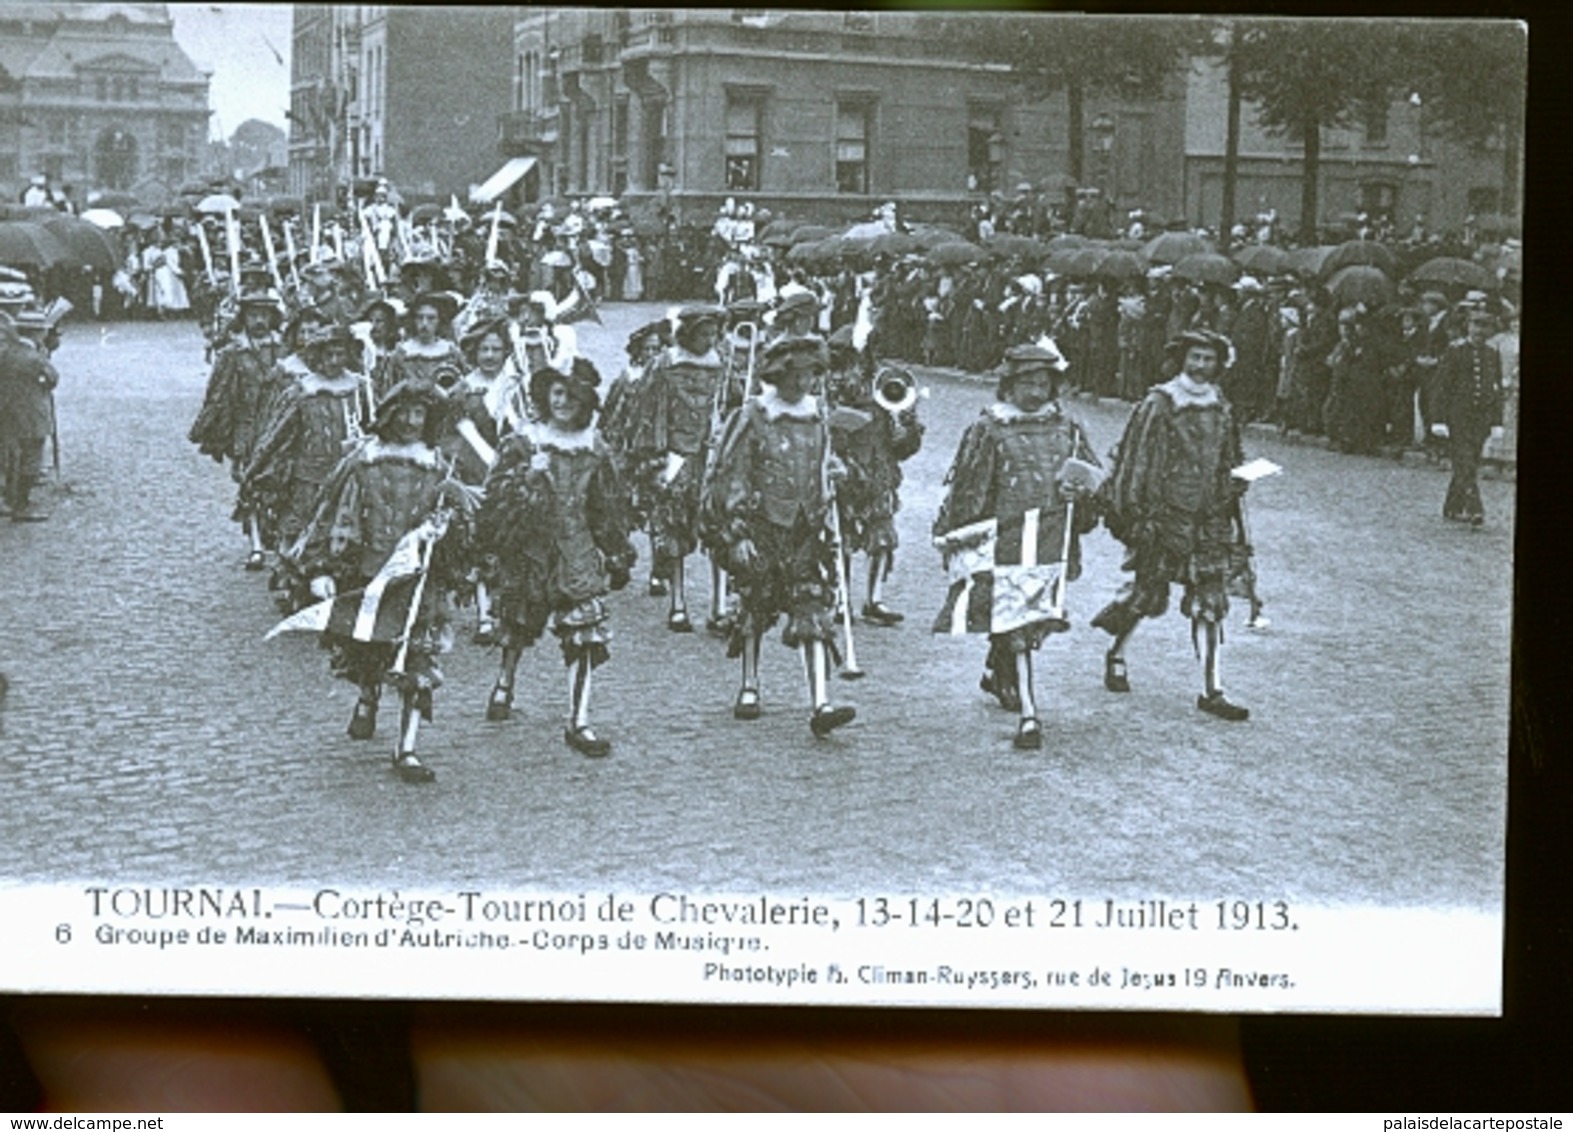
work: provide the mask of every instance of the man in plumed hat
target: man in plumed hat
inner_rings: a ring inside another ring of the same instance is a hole
[[[272,391],[269,377],[280,356],[281,345],[277,330],[280,313],[276,298],[268,291],[242,292],[238,298],[240,329],[217,354],[202,405],[187,437],[205,454],[217,461],[229,460],[233,479],[239,484],[264,422],[264,409]],[[257,515],[245,508],[238,508],[234,517],[243,525],[251,545],[245,568],[256,572],[265,566],[264,544]]]
[[[457,311],[457,298],[448,292],[433,291],[420,293],[409,301],[408,312],[411,332],[395,346],[389,355],[385,380],[389,388],[410,380],[420,381],[447,389],[463,376],[468,368],[457,343],[444,333]]]
[[[783,616],[782,643],[801,652],[811,700],[810,729],[820,738],[855,719],[855,708],[830,703],[828,681],[830,666],[839,661],[835,639],[837,549],[829,535],[834,482],[843,472],[831,453],[829,431],[822,402],[810,391],[824,381],[829,358],[825,344],[815,337],[789,336],[770,344],[761,361],[759,379],[765,388],[728,418],[713,464],[704,479],[703,505],[705,523],[727,555],[726,565],[740,595],[740,612],[730,632],[728,655],[741,658],[742,677],[733,716],[750,721],[762,714],[759,671],[761,636]]]
[[[510,718],[520,651],[538,641],[548,627],[557,638],[569,673],[570,711],[563,738],[571,748],[589,757],[606,756],[612,744],[592,728],[589,711],[592,672],[609,658],[610,631],[605,597],[626,585],[634,562],[626,508],[612,453],[594,429],[600,375],[586,358],[578,357],[563,371],[545,367],[530,376],[530,396],[536,408],[531,419],[503,442],[485,484],[485,497],[477,516],[477,545],[485,563],[483,573],[493,598],[502,649],[501,667],[485,713],[489,721]]]
[[[958,608],[970,577],[960,577],[934,631],[988,632],[990,647],[980,687],[1019,717],[1014,746],[1031,751],[1042,746],[1042,729],[1033,674],[1033,656],[1050,634],[1070,629],[1062,606],[1035,598],[1014,602],[1011,597],[1049,579],[1046,568],[1060,571],[1059,591],[1080,573],[1080,536],[1095,527],[1099,514],[1089,493],[1099,466],[1083,425],[1063,407],[1058,393],[1068,363],[1058,352],[1036,343],[1009,348],[994,402],[966,429],[946,480],[948,487],[932,531],[954,574],[967,573],[966,554],[991,523],[996,550],[986,600]],[[1022,545],[1019,563],[1000,549],[1013,541]],[[1024,579],[1022,586],[1012,585],[1012,572]]]
[[[717,347],[723,319],[722,308],[694,303],[677,311],[672,343],[652,364],[647,374],[637,430],[632,440],[634,450],[655,467],[650,522],[652,549],[651,593],[669,592],[668,629],[681,634],[694,631],[686,605],[685,560],[698,548],[700,483],[712,434],[717,394],[726,372]]]
[[[392,387],[379,403],[369,434],[352,446],[324,484],[314,516],[286,556],[286,569],[306,583],[312,596],[322,602],[367,587],[380,575],[401,543],[415,551],[420,575],[412,584],[409,570],[401,572],[408,601],[400,616],[377,619],[384,627],[361,636],[325,630],[333,674],[356,685],[359,694],[347,731],[352,739],[373,738],[383,684],[394,687],[400,696],[400,723],[392,759],[400,780],[424,784],[436,776],[415,754],[419,723],[432,718],[432,694],[444,679],[437,658],[448,649],[448,595],[465,584],[469,558],[464,549],[472,499],[452,476],[434,444],[443,393],[428,382],[413,380]],[[381,600],[394,601],[393,575],[386,575]]]
[[[1092,622],[1115,638],[1105,657],[1105,686],[1112,692],[1130,692],[1125,646],[1140,621],[1166,612],[1171,584],[1183,586],[1181,612],[1191,621],[1193,642],[1205,638],[1204,688],[1196,707],[1222,720],[1244,721],[1249,711],[1226,697],[1221,681],[1219,654],[1230,595],[1252,597],[1251,548],[1246,541],[1241,502],[1247,483],[1231,473],[1243,463],[1239,423],[1217,385],[1232,351],[1226,338],[1208,330],[1186,331],[1171,343],[1168,361],[1178,372],[1171,380],[1154,386],[1133,412],[1114,453],[1113,467],[1102,491],[1106,526],[1126,548],[1124,568],[1134,576]]]
[[[321,487],[340,461],[348,440],[362,435],[369,424],[363,375],[349,367],[354,341],[346,328],[330,325],[301,345],[300,356],[304,365],[293,386],[283,392],[253,450],[240,482],[240,511],[258,518],[263,544],[285,550],[292,546],[313,515]]]

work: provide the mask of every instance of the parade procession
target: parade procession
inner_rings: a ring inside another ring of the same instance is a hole
[[[1282,846],[1345,886],[1380,888],[1428,852],[1388,810],[1396,793],[1415,799],[1409,822],[1475,822],[1505,774],[1485,737],[1505,728],[1518,424],[1522,233],[1510,184],[1492,197],[1440,159],[1436,133],[1392,198],[1324,171],[1324,199],[1302,224],[1279,157],[1249,167],[1223,213],[1215,174],[1136,165],[1134,95],[1091,87],[1085,157],[1033,149],[1027,110],[952,89],[823,94],[829,140],[805,141],[758,107],[765,87],[726,80],[705,127],[641,110],[680,76],[634,59],[620,128],[590,117],[616,100],[553,77],[562,150],[491,151],[453,183],[398,169],[397,133],[342,134],[293,105],[288,159],[316,161],[301,184],[222,168],[149,188],[26,166],[0,217],[0,562],[6,563],[0,731],[17,754],[19,804],[70,793],[88,823],[191,791],[218,820],[215,863],[281,867],[327,845],[345,861],[416,859],[434,806],[455,851],[502,871],[518,837],[582,855],[565,876],[675,871],[684,845],[809,892],[865,867],[936,878],[962,828],[1008,881],[1072,870],[1131,805],[1179,840],[1118,834],[1134,877],[1162,863],[1196,879],[1232,875],[1204,846],[1236,836],[1275,860]],[[901,185],[902,165],[875,155],[926,99],[961,105],[946,189]],[[1332,831],[1393,842],[1397,863],[1356,881]],[[689,24],[634,15],[624,45],[688,43]],[[693,15],[692,34],[768,40],[777,26]],[[200,836],[173,818],[146,835],[147,859]],[[1457,835],[1480,879],[1492,876],[1490,839]],[[1223,111],[1193,92],[1183,109],[1224,138]],[[955,65],[956,82],[1004,83],[1002,66]],[[523,103],[483,119],[488,140],[533,111]],[[823,149],[823,193],[772,180],[806,174]],[[884,34],[820,13],[838,38]],[[1278,814],[1242,832],[1209,815]]]

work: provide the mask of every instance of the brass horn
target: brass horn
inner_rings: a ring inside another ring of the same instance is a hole
[[[873,379],[871,394],[874,401],[880,408],[893,415],[898,415],[910,411],[916,404],[920,396],[920,392],[912,375],[907,370],[889,365],[878,372]]]

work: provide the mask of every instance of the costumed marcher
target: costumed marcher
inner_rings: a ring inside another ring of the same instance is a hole
[[[319,509],[286,557],[286,566],[321,603],[344,595],[354,604],[348,633],[325,628],[322,644],[332,650],[331,671],[357,686],[359,694],[347,731],[352,739],[373,738],[383,684],[398,690],[402,714],[392,762],[402,781],[428,783],[436,776],[414,753],[420,721],[432,719],[432,695],[444,678],[437,659],[449,649],[448,608],[451,592],[463,588],[467,565],[466,542],[472,500],[433,445],[442,393],[426,383],[414,381],[394,387],[379,405],[372,431],[349,451],[324,485]],[[354,594],[376,592],[381,585],[375,618],[366,618],[368,599]],[[378,622],[363,631],[362,620]],[[396,568],[393,559],[410,559]]]
[[[852,345],[852,327],[848,324],[830,337],[831,374],[829,399],[837,411],[830,414],[831,434],[835,453],[845,466],[848,474],[837,490],[848,577],[853,554],[860,551],[867,556],[867,592],[859,616],[870,624],[889,627],[901,623],[905,616],[884,603],[884,587],[892,571],[898,543],[895,516],[900,507],[901,464],[920,450],[924,429],[917,416],[919,389],[911,373],[904,368],[886,365],[870,375],[867,353],[860,354]]]
[[[451,322],[458,306],[455,298],[447,292],[423,292],[409,301],[409,312],[412,332],[395,346],[388,357],[385,381],[390,389],[406,381],[413,380],[447,389],[468,369],[458,345],[442,334],[443,328]]]
[[[187,438],[216,461],[229,460],[233,479],[240,483],[264,424],[264,410],[273,390],[269,378],[280,356],[281,343],[276,330],[279,314],[276,298],[266,291],[243,292],[238,298],[240,328],[217,354],[202,405]],[[235,512],[251,543],[245,569],[257,572],[265,567],[264,543],[258,516],[242,507]]]
[[[350,330],[360,345],[361,350],[355,367],[368,377],[377,396],[384,396],[392,384],[389,380],[389,360],[401,338],[401,325],[407,320],[407,311],[401,299],[375,294],[364,306],[355,322],[350,324]]]
[[[1112,470],[1102,489],[1106,525],[1127,550],[1123,569],[1134,574],[1115,600],[1098,613],[1092,623],[1115,637],[1105,657],[1105,686],[1113,692],[1129,692],[1125,646],[1142,618],[1160,616],[1168,608],[1170,585],[1178,582],[1184,590],[1180,611],[1191,621],[1193,644],[1200,633],[1205,637],[1204,688],[1196,707],[1223,720],[1244,721],[1249,710],[1227,698],[1221,682],[1219,654],[1230,595],[1253,597],[1252,550],[1246,539],[1241,503],[1247,484],[1231,473],[1243,463],[1239,424],[1217,383],[1230,349],[1227,340],[1210,331],[1182,332],[1173,343],[1169,363],[1179,369],[1175,377],[1152,388],[1133,413],[1114,452]]]
[[[530,387],[536,418],[505,440],[485,485],[485,496],[477,515],[477,545],[492,598],[502,651],[501,668],[486,710],[487,720],[508,720],[512,709],[516,671],[523,648],[533,645],[549,626],[559,641],[570,682],[570,716],[564,735],[569,746],[590,758],[609,754],[611,743],[592,729],[589,716],[591,673],[608,659],[610,635],[605,597],[626,585],[635,558],[612,453],[591,424],[599,402],[599,376],[588,359],[575,358],[567,374],[547,366],[531,376]]]
[[[601,411],[598,429],[611,450],[626,497],[631,529],[645,529],[654,492],[654,467],[636,458],[633,443],[637,432],[649,368],[669,343],[670,323],[664,318],[637,328],[630,335],[625,346],[629,362],[610,385]]]
[[[649,523],[652,548],[651,595],[670,594],[667,625],[672,632],[688,633],[693,631],[686,604],[685,561],[699,546],[699,499],[707,450],[711,441],[716,392],[726,373],[717,346],[723,314],[719,307],[695,304],[678,310],[672,343],[649,368],[633,447],[643,461],[655,466]]]
[[[510,295],[510,314],[518,320],[513,340],[516,363],[526,383],[533,374],[547,368],[563,373],[568,372],[577,353],[577,337],[572,325],[556,325],[554,319],[559,305],[550,291],[540,290],[524,295]]]
[[[729,656],[742,658],[741,686],[733,706],[736,719],[756,720],[761,713],[759,665],[762,635],[784,615],[782,643],[801,652],[811,700],[810,729],[821,738],[856,718],[855,707],[830,703],[828,681],[831,664],[841,661],[835,643],[837,546],[830,534],[835,483],[845,472],[831,452],[829,430],[823,404],[810,390],[824,381],[829,355],[823,340],[807,336],[789,336],[772,343],[761,358],[759,378],[766,388],[729,417],[703,489],[706,528],[718,532],[728,555],[728,567],[740,596],[740,610],[729,641]]]
[[[526,423],[523,385],[510,350],[510,329],[506,318],[496,318],[473,325],[460,347],[474,367],[449,390],[438,445],[462,482],[479,489],[490,471],[502,439]],[[475,588],[477,624],[474,636],[476,644],[488,645],[496,642],[496,626],[486,583],[478,581]]]
[[[1007,350],[995,401],[966,429],[946,480],[947,490],[932,529],[956,581],[934,628],[936,632],[988,632],[990,646],[980,687],[1020,717],[1013,743],[1019,749],[1041,749],[1042,727],[1033,673],[1033,655],[1051,633],[1069,630],[1063,607],[1064,588],[1081,570],[1080,536],[1097,525],[1098,511],[1090,489],[1095,487],[1100,466],[1081,423],[1062,406],[1059,387],[1069,363],[1058,352],[1038,344],[1022,344]],[[991,545],[994,554],[978,558],[973,552]]]
[[[11,309],[10,313],[0,313],[0,464],[5,486],[0,514],[8,512],[12,522],[37,522],[49,519],[49,514],[32,496],[43,475],[45,442],[54,434],[54,391],[60,378],[41,340],[53,330],[41,311]]]
[[[1484,522],[1484,509],[1479,489],[1478,476],[1483,447],[1488,438],[1502,437],[1502,355],[1488,342],[1498,329],[1496,317],[1482,306],[1468,309],[1466,338],[1452,344],[1441,357],[1437,367],[1434,390],[1432,434],[1446,442],[1452,473],[1443,508],[1444,519],[1480,527]]]
[[[240,484],[239,511],[257,516],[264,544],[282,552],[291,548],[315,512],[320,490],[343,456],[347,441],[362,436],[370,422],[365,419],[363,375],[347,367],[354,342],[346,328],[334,326],[322,330],[300,348],[305,368],[294,385],[280,396],[276,409],[254,447]],[[281,604],[294,608],[299,594],[281,598]],[[284,580],[282,575],[275,575],[275,587]]]
[[[489,260],[484,265],[474,292],[454,317],[452,323],[452,333],[461,343],[478,323],[508,316],[510,285],[513,271],[509,264],[500,260]]]

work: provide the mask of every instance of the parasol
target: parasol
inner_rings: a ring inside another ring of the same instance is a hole
[[[1335,249],[1331,244],[1298,248],[1287,253],[1286,265],[1289,270],[1305,278],[1316,278],[1322,274],[1322,266]]]
[[[111,209],[102,207],[95,207],[87,210],[80,214],[81,219],[102,229],[113,229],[123,227],[126,223],[125,217]]]
[[[935,265],[950,266],[974,263],[984,258],[986,254],[982,248],[965,241],[950,241],[927,250],[925,258]]]
[[[1414,270],[1407,278],[1413,283],[1437,285],[1462,290],[1495,290],[1499,284],[1497,276],[1479,264],[1456,257],[1438,257],[1429,260]]]
[[[1200,253],[1186,256],[1175,263],[1173,273],[1177,277],[1198,283],[1227,287],[1233,284],[1240,276],[1240,267],[1232,260],[1216,253]]]
[[[1231,257],[1241,268],[1258,276],[1279,275],[1288,270],[1289,253],[1276,245],[1268,244],[1253,244],[1237,249]]]
[[[1201,236],[1187,232],[1164,232],[1149,241],[1143,246],[1142,253],[1150,263],[1175,265],[1188,256],[1206,253],[1214,253],[1216,250],[1212,242]]]
[[[18,267],[31,266],[46,268],[71,259],[70,250],[54,235],[41,225],[30,221],[0,221],[0,263]]]
[[[217,215],[238,210],[241,203],[233,196],[227,193],[213,193],[202,198],[195,206],[196,211],[207,214]]]
[[[1359,265],[1376,267],[1391,278],[1398,274],[1396,260],[1391,250],[1384,245],[1371,240],[1351,240],[1336,246],[1323,261],[1317,274],[1321,278],[1327,278],[1342,268]]]
[[[1361,301],[1371,306],[1381,306],[1391,302],[1396,298],[1396,286],[1378,267],[1364,264],[1355,264],[1337,270],[1327,281],[1327,291],[1344,306]]]
[[[58,214],[53,218],[43,221],[41,226],[56,237],[69,251],[71,259],[82,266],[89,267],[107,277],[113,274],[120,262],[120,253],[110,237],[100,228],[80,218],[66,214]]]
[[[1121,249],[1111,249],[1094,270],[1095,277],[1118,282],[1144,278],[1146,266],[1140,256],[1133,251]]]

